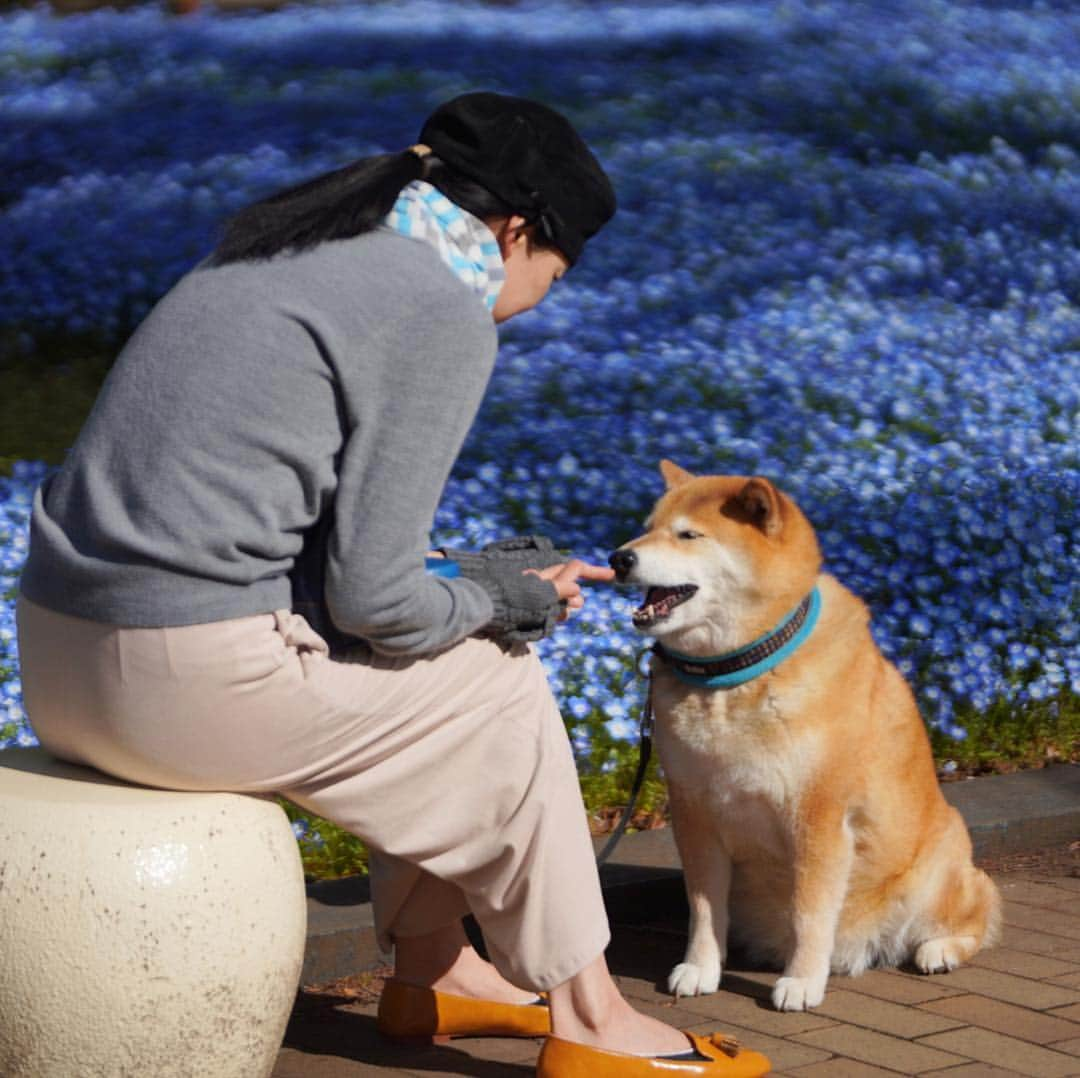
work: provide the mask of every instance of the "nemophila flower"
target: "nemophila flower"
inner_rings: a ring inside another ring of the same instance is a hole
[[[0,154],[0,348],[32,355],[41,338],[68,333],[116,347],[158,295],[209,249],[225,215],[257,196],[360,155],[406,145],[432,104],[475,84],[540,96],[573,116],[614,177],[621,211],[540,309],[503,327],[499,361],[481,412],[435,518],[436,541],[470,547],[522,530],[547,532],[563,547],[596,560],[637,532],[660,488],[655,461],[666,455],[695,471],[770,475],[800,503],[818,529],[828,568],[869,603],[876,637],[913,683],[928,721],[952,731],[958,707],[1003,700],[1023,704],[1028,680],[1055,694],[1077,680],[1077,582],[1080,287],[1080,117],[1070,104],[1080,92],[1080,15],[1052,5],[1002,12],[947,0],[916,0],[891,14],[883,37],[880,6],[837,0],[692,6],[527,0],[510,8],[444,0],[344,3],[332,7],[176,21],[149,7],[56,19],[43,8],[0,14]],[[539,648],[580,752],[589,751],[588,723],[628,719],[640,693],[633,667],[643,643],[630,626],[627,592],[590,587],[587,608]],[[43,468],[20,464],[12,481],[0,481],[0,595],[12,588],[25,555],[27,512]],[[17,669],[11,601],[0,602],[0,683]]]
[[[604,724],[607,731],[611,737],[617,740],[631,740],[636,738],[638,733],[638,729],[636,724],[625,718],[608,719]]]
[[[1055,692],[1060,690],[1067,684],[1067,676],[1065,670],[1059,664],[1051,663],[1046,663],[1043,669],[1044,677],[1047,683]]]
[[[1038,678],[1028,684],[1022,692],[1021,696],[1033,701],[1041,702],[1047,699],[1051,696],[1053,687],[1047,679],[1043,678]]]
[[[573,718],[580,719],[586,718],[592,710],[592,705],[586,700],[581,697],[573,697],[566,701],[566,709]]]
[[[294,820],[291,824],[291,828],[296,839],[301,841],[310,833],[306,823],[301,820]]]

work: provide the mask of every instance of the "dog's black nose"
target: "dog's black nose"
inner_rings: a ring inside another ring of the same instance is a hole
[[[612,553],[608,560],[610,565],[616,572],[618,579],[623,580],[637,563],[637,556],[635,552],[624,548],[620,548]]]

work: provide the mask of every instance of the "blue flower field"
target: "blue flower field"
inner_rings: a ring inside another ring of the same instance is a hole
[[[438,541],[468,545],[529,529],[596,560],[636,532],[661,487],[656,462],[666,456],[695,471],[769,475],[795,497],[817,525],[830,569],[871,605],[877,640],[915,686],[926,721],[939,735],[959,740],[980,716],[1074,716],[1080,683],[1080,468],[1080,17],[1068,3],[816,0],[704,3],[527,0],[513,5],[410,0],[286,7],[274,12],[172,18],[150,6],[59,19],[43,7],[0,15],[0,345],[6,358],[114,352],[155,299],[212,246],[223,217],[257,196],[362,155],[407,146],[438,101],[472,88],[536,96],[570,114],[611,173],[621,211],[541,308],[505,326],[498,370],[437,519]],[[635,741],[641,684],[632,671],[641,644],[629,624],[635,595],[597,587],[585,612],[542,646],[585,777],[625,763]],[[28,503],[46,465],[25,461],[0,489],[0,729],[0,746],[34,742],[20,702],[11,594],[25,552]]]

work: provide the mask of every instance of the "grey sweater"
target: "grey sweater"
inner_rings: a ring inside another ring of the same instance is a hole
[[[27,598],[62,613],[125,626],[186,626],[290,607],[289,573],[310,528],[334,506],[325,562],[325,601],[336,627],[389,653],[425,653],[448,645],[491,623],[498,602],[475,580],[427,575],[423,565],[436,505],[489,380],[498,341],[491,315],[426,244],[382,230],[264,262],[195,269],[157,304],[120,355],[62,469],[37,491],[32,512],[30,551],[20,585]],[[526,576],[544,605],[555,598],[550,583]]]

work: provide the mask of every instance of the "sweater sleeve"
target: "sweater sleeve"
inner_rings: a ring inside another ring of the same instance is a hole
[[[452,467],[478,409],[494,362],[496,335],[490,316],[464,289],[425,304],[423,321],[401,329],[378,350],[389,358],[355,384],[343,376],[343,405],[349,416],[350,432],[340,459],[332,529],[327,548],[325,598],[333,622],[340,631],[366,640],[376,651],[391,654],[424,654],[446,647],[488,625],[495,612],[491,597],[480,584],[462,577],[451,579],[425,573],[424,567],[435,511]]]

